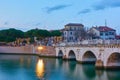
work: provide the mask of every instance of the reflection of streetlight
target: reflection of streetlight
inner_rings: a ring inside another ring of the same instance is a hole
[[[36,73],[37,77],[41,79],[42,77],[43,79],[44,74],[44,70],[45,72],[44,67],[44,63],[42,59],[39,59],[36,65]]]

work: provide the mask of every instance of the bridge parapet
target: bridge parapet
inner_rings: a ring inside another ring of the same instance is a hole
[[[56,47],[97,47],[101,48],[99,47],[110,48],[120,48],[120,44],[111,44],[107,45],[109,44],[105,45],[104,44],[100,44],[92,45],[94,44],[88,45],[90,44],[82,45],[78,45],[80,44],[76,45],[63,45],[65,46],[61,45],[56,45]]]

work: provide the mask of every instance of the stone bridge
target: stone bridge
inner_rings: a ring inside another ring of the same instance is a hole
[[[97,46],[93,45],[95,46],[57,46],[56,49],[56,56],[59,57],[63,58],[64,59],[74,59],[78,61],[79,62],[84,63],[88,62],[86,63],[94,62],[96,67],[103,68],[101,67],[108,68],[120,68],[120,45],[107,45]]]

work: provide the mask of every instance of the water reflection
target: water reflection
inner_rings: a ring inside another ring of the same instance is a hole
[[[103,76],[104,70],[102,70],[96,69],[96,76],[97,74],[99,78],[100,77]]]
[[[110,70],[112,71],[107,71],[107,74],[108,80],[120,80],[120,71],[119,70],[117,71]]]
[[[17,55],[19,56],[9,55],[11,56],[5,55],[0,55],[0,80],[18,80],[16,79],[25,80],[57,80],[120,80],[120,71],[118,70],[114,71],[106,70],[99,70],[95,69],[95,65],[87,64],[79,64],[75,61],[65,61],[61,59],[49,58],[44,58],[38,59],[38,57],[27,56],[23,56]]]
[[[85,76],[89,78],[90,79],[94,79],[96,76],[95,69],[95,65],[88,64],[84,64],[83,66],[82,64],[83,71]]]
[[[38,59],[36,66],[36,74],[38,78],[43,78],[44,74],[44,70],[45,72],[44,67],[44,63],[42,59]]]
[[[74,72],[76,67],[76,61],[70,61],[68,62],[69,66],[68,64],[69,71]]]

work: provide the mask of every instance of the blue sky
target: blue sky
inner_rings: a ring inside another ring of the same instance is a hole
[[[14,28],[24,30],[22,31],[26,31],[30,29],[37,28],[52,30],[55,29],[62,29],[66,23],[81,23],[85,25],[85,27],[100,26],[105,25],[105,18],[107,21],[107,25],[117,30],[118,34],[120,31],[120,0],[0,0],[0,29]]]

